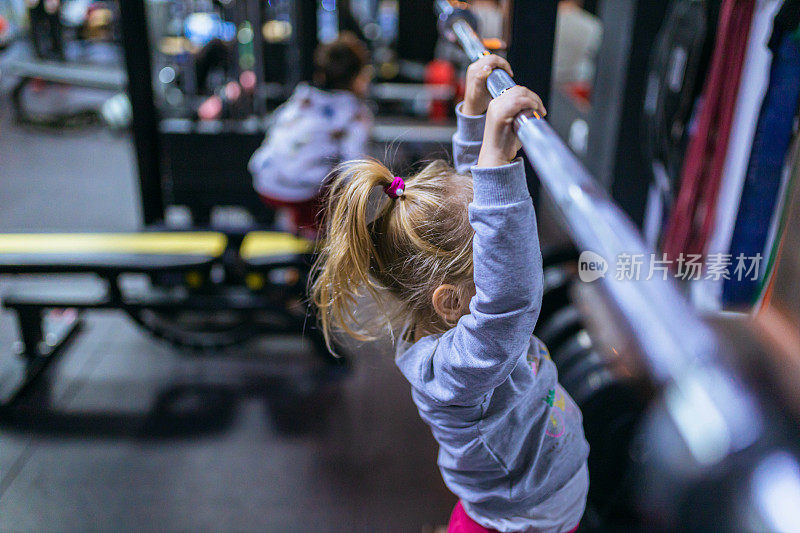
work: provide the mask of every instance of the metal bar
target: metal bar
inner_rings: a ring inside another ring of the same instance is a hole
[[[128,81],[128,92],[132,107],[132,126],[139,173],[140,197],[144,225],[153,225],[164,220],[164,207],[160,161],[161,157],[158,127],[158,113],[155,105],[152,82],[151,60],[144,0],[126,0],[119,3],[121,17],[122,37]]]
[[[523,117],[518,118],[518,134],[525,150],[545,189],[552,198],[568,228],[573,240],[580,249],[595,252],[611,265],[621,257],[643,257],[641,266],[642,278],[636,281],[620,279],[612,271],[601,280],[628,323],[648,361],[652,375],[660,382],[681,374],[688,364],[694,364],[715,352],[716,342],[709,328],[698,318],[674,285],[657,273],[647,280],[653,252],[644,242],[637,228],[559,138],[546,121]]]
[[[517,133],[529,158],[543,185],[560,211],[575,243],[580,249],[593,251],[610,263],[625,253],[631,256],[640,254],[649,259],[651,253],[635,226],[598,184],[545,120],[519,115],[516,121]],[[678,374],[688,361],[713,352],[716,344],[708,327],[700,321],[673,284],[659,277],[635,282],[617,280],[614,275],[602,278],[624,315],[629,321],[648,360],[653,375],[659,380]],[[444,27],[453,33],[473,61],[487,53],[466,17],[457,16]],[[514,80],[499,68],[488,76],[487,85],[493,97],[514,86]],[[437,0],[437,6],[442,14],[454,11],[448,0]],[[644,262],[642,269],[648,269],[650,263]]]
[[[408,83],[381,83],[370,86],[370,97],[374,99],[384,100],[411,101],[449,100],[455,96],[455,91],[453,87],[449,85],[423,85]]]
[[[38,317],[38,331],[39,341],[33,345],[29,345],[32,339],[25,341],[25,326],[20,322],[20,332],[23,340],[24,350],[19,359],[12,359],[9,363],[10,368],[4,373],[4,379],[0,387],[0,407],[5,408],[14,406],[16,401],[20,399],[40,383],[39,379],[46,379],[44,372],[48,366],[65,353],[65,349],[81,329],[82,323],[80,317],[76,316],[73,320],[60,325],[57,332],[48,332],[47,336],[41,335],[43,307],[38,309],[17,309],[19,317],[26,313],[35,313]],[[44,337],[52,337],[41,350]],[[16,371],[9,369],[13,367]]]
[[[260,38],[265,21],[263,15],[262,2],[257,0],[248,0],[247,4],[248,14],[248,18],[252,24],[255,35],[254,40],[254,65],[253,70],[256,75],[257,84],[263,84],[265,79],[264,64],[265,42],[263,38]],[[252,103],[253,107],[251,111],[258,115],[264,114],[266,101],[260,98],[255,98]]]

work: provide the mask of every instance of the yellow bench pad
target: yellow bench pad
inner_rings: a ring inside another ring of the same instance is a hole
[[[257,231],[246,234],[240,249],[240,254],[243,259],[248,260],[265,257],[311,253],[314,249],[314,242],[310,240],[297,237],[289,233],[275,232]]]
[[[133,254],[174,255],[199,255],[213,257],[219,257],[224,251],[227,240],[225,234],[214,232],[144,232],[142,233],[98,233],[0,234],[0,254]]]

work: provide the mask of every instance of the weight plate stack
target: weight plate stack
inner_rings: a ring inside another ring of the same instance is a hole
[[[558,350],[551,351],[551,357],[557,368],[560,376],[564,375],[573,364],[583,358],[586,354],[592,350],[592,342],[586,330],[582,329],[562,344]]]
[[[558,310],[549,317],[535,333],[540,340],[546,345],[551,352],[557,351],[573,336],[584,329],[581,317],[579,312],[575,307],[568,305]]]

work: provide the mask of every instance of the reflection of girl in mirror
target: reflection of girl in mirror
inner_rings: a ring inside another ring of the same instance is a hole
[[[365,157],[373,116],[363,99],[367,94],[372,74],[367,48],[353,34],[343,33],[337,40],[320,46],[315,53],[314,85],[300,83],[288,101],[273,113],[269,130],[263,143],[251,158],[248,167],[254,178],[254,187],[266,205],[279,210],[281,229],[311,237],[316,236],[321,190],[330,171],[341,161]]]

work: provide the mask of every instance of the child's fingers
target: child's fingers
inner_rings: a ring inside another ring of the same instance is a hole
[[[512,118],[524,111],[535,111],[543,116],[546,112],[542,102],[539,96],[528,88],[521,86],[515,86],[507,91],[497,99],[501,104],[502,109],[501,114],[506,118]]]
[[[486,65],[490,67],[490,70],[497,69],[501,69],[507,72],[511,76],[513,76],[513,72],[510,65],[507,60],[497,55],[492,54],[484,57],[483,61],[484,59]]]
[[[518,85],[508,90],[509,100],[507,109],[509,113],[517,114],[521,111],[528,109],[537,109],[541,101],[535,93],[526,87]]]
[[[546,115],[546,110],[542,101],[538,94],[523,86],[516,86],[515,88],[521,97],[525,98],[530,107],[524,109],[537,112],[538,114],[542,116]]]
[[[470,68],[476,78],[483,80],[495,69],[501,69],[505,71],[510,75],[513,75],[510,65],[505,59],[493,54],[481,58],[472,64]]]
[[[545,116],[547,113],[546,109],[541,99],[538,94],[534,93],[533,92],[533,96],[534,96],[537,103],[535,108],[533,109],[536,111],[542,116]]]
[[[527,88],[520,85],[518,85],[507,91],[513,95],[515,105],[513,106],[518,114],[521,111],[535,111],[544,116],[547,112],[544,107],[542,100],[539,95]]]

